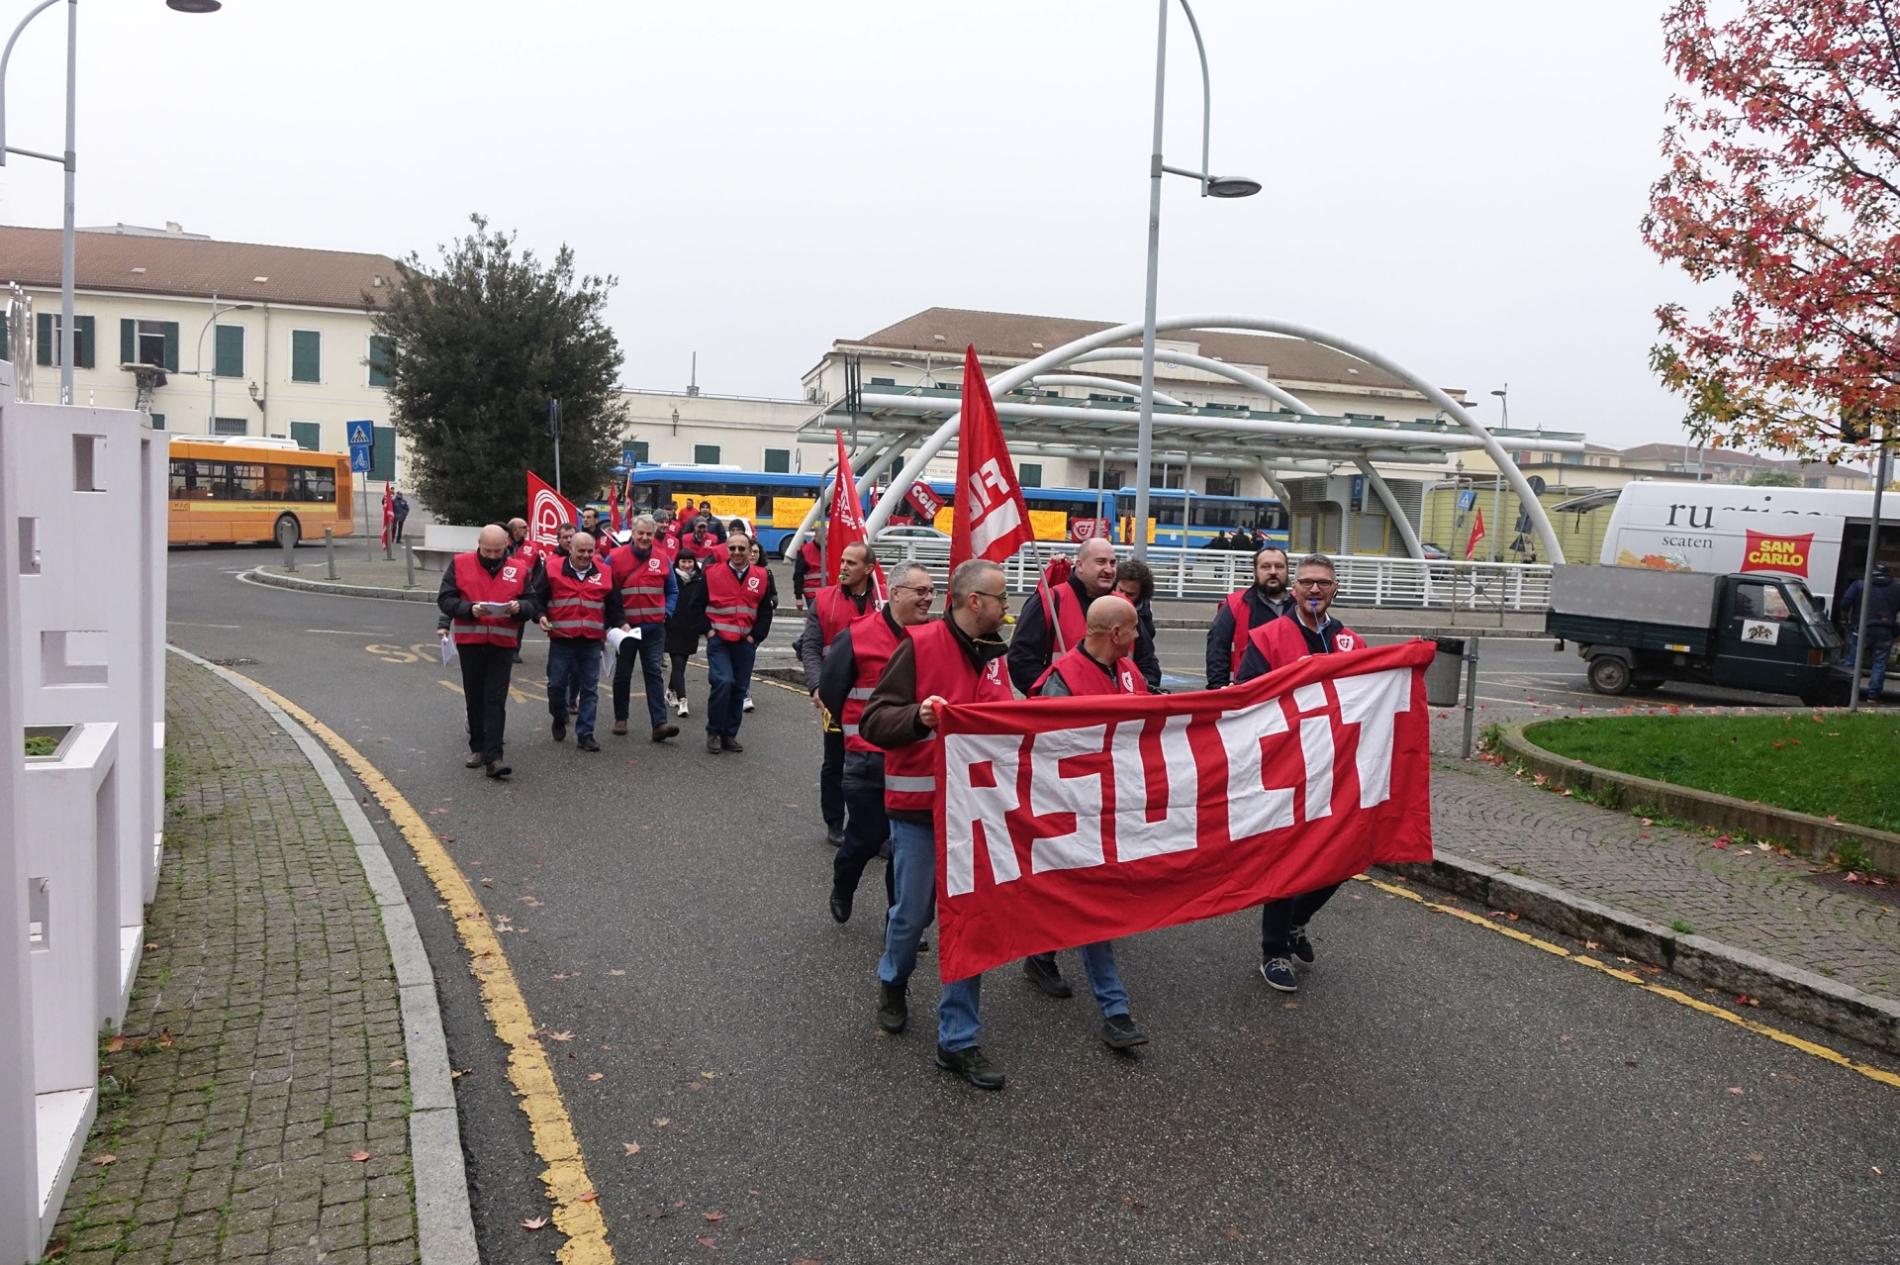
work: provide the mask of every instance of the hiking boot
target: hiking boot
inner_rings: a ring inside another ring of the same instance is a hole
[[[706,749],[709,754],[719,755],[723,753],[721,742],[719,736],[709,734],[706,739]]]
[[[880,1001],[877,1013],[877,1023],[883,1031],[893,1034],[901,1033],[908,1022],[907,989],[903,985],[880,982]]]
[[[678,726],[670,723],[664,723],[652,729],[651,736],[652,742],[661,742],[674,737],[678,735],[680,731]]]
[[[956,1074],[973,1086],[985,1090],[999,1090],[1005,1087],[1004,1074],[990,1062],[977,1045],[956,1051],[950,1051],[938,1045],[936,1056],[937,1067]]]
[[[719,740],[722,751],[729,753],[742,753],[745,747],[733,737],[723,737]]]
[[[465,763],[465,767],[472,769],[481,767],[485,761],[480,753],[471,753]]]
[[[1029,956],[1023,960],[1024,972],[1028,979],[1051,998],[1066,999],[1073,997],[1073,987],[1062,976],[1053,953]]]
[[[611,732],[617,736],[625,736],[628,732],[628,722],[625,720],[617,720],[613,723]]]
[[[1148,1039],[1128,1014],[1108,1016],[1102,1024],[1102,1039],[1112,1049],[1123,1050],[1146,1044]]]
[[[1299,986],[1292,961],[1288,957],[1276,956],[1265,959],[1260,968],[1260,973],[1267,984],[1275,990],[1288,993],[1297,992]]]
[[[601,749],[597,741],[591,733],[577,737],[577,749],[584,752],[599,752]]]

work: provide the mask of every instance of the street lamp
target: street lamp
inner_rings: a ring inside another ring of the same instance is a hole
[[[1164,165],[1162,153],[1164,112],[1167,20],[1171,0],[1159,0],[1153,139],[1150,168],[1150,199],[1137,452],[1134,556],[1146,558],[1151,473],[1161,180],[1163,173],[1187,176],[1200,182],[1202,197],[1231,198],[1247,197],[1262,191],[1260,182],[1240,177],[1215,177],[1210,173],[1211,85],[1204,42],[1188,0],[1179,0],[1197,47],[1203,80],[1203,138],[1201,170],[1191,171]]]
[[[1489,535],[1488,548],[1493,561],[1502,562],[1501,519],[1503,497],[1504,473],[1501,467],[1497,472],[1494,488],[1494,510],[1492,530]],[[1500,429],[1508,429],[1508,381],[1503,388],[1491,390],[1490,394],[1500,399],[1501,413]]]
[[[28,22],[60,0],[42,0],[15,27],[0,55],[0,166],[4,166],[8,152],[59,163],[64,171],[61,279],[60,403],[72,404],[75,330],[74,299],[75,277],[75,219],[76,45],[78,0],[68,0],[68,21],[65,96],[65,146],[62,156],[6,145],[5,140],[5,71],[15,43]],[[209,13],[221,8],[221,0],[166,0],[169,8],[186,13]]]
[[[216,414],[216,390],[217,376],[215,364],[216,349],[214,344],[214,364],[209,375],[205,375],[202,354],[202,345],[205,334],[221,313],[254,309],[254,304],[246,303],[220,307],[215,292],[212,297],[212,313],[202,327],[197,340],[196,373],[202,377],[208,377],[210,388],[210,410],[206,434],[215,434]],[[215,0],[202,0],[207,3],[215,4]],[[190,0],[178,0],[184,4]]]

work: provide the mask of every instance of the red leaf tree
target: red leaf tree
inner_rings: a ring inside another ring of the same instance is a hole
[[[1642,235],[1657,255],[1727,295],[1699,317],[1672,302],[1657,309],[1664,340],[1652,349],[1652,364],[1668,387],[1686,399],[1689,429],[1713,445],[1772,448],[1835,461],[1853,450],[1842,445],[1841,426],[1892,416],[1900,401],[1900,59],[1885,0],[1725,0],[1721,23],[1711,22],[1707,0],[1673,0],[1663,20],[1667,60],[1687,86],[1670,99],[1662,150],[1668,168],[1652,189]]]

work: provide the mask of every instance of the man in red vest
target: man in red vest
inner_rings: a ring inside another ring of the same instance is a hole
[[[993,563],[973,558],[962,563],[951,576],[949,609],[944,619],[919,626],[893,650],[860,719],[860,736],[885,752],[885,807],[890,823],[895,894],[878,969],[881,996],[876,1020],[887,1033],[902,1032],[908,1020],[907,987],[925,928],[934,917],[936,850],[933,809],[937,795],[933,747],[941,705],[1006,700],[1012,697],[1002,661],[1008,647],[995,637],[1009,608],[1003,570]],[[944,984],[938,1009],[937,1064],[980,1089],[1001,1090],[1006,1080],[978,1046],[981,975]]]
[[[839,584],[820,588],[806,608],[803,628],[795,646],[814,705],[827,714],[822,734],[824,750],[820,776],[820,803],[830,845],[837,847],[844,843],[846,808],[842,786],[846,744],[835,720],[839,713],[825,709],[818,697],[825,651],[847,626],[871,610],[874,557],[869,545],[861,542],[846,546],[841,555]]]
[[[1285,615],[1294,607],[1294,598],[1288,586],[1289,572],[1287,552],[1275,544],[1260,548],[1253,556],[1254,584],[1227,596],[1217,607],[1207,638],[1205,659],[1206,689],[1222,688],[1234,680],[1247,645],[1248,634],[1255,628]]]
[[[625,630],[640,633],[621,642],[614,668],[613,689],[614,735],[627,734],[632,676],[636,662],[642,667],[652,742],[660,742],[678,735],[678,727],[667,720],[663,669],[666,623],[677,605],[678,587],[670,557],[657,546],[657,521],[645,514],[633,517],[628,544],[614,551],[609,569],[620,599]]]
[[[1315,553],[1299,560],[1294,583],[1295,609],[1286,616],[1254,628],[1234,680],[1244,682],[1314,654],[1355,652],[1367,648],[1363,637],[1327,614],[1337,589],[1336,570],[1330,558]],[[1307,924],[1338,888],[1336,884],[1265,903],[1262,907],[1262,976],[1269,986],[1284,993],[1298,990],[1293,958],[1310,965],[1316,957],[1307,933]]]
[[[438,595],[438,609],[450,620],[449,631],[461,663],[470,753],[467,768],[483,767],[490,778],[506,778],[512,770],[502,763],[506,704],[513,663],[523,621],[534,617],[539,610],[529,589],[533,567],[524,560],[510,556],[509,532],[493,523],[480,531],[477,550],[456,556],[444,572]]]
[[[825,554],[828,525],[821,521],[812,534],[802,544],[794,560],[792,583],[800,610],[808,610],[819,592],[831,578],[825,574]]]
[[[1119,595],[1098,598],[1089,608],[1084,641],[1056,661],[1037,683],[1031,696],[1042,698],[1149,694],[1149,686],[1130,654],[1140,634],[1140,620],[1135,606]],[[1081,946],[1083,965],[1103,1018],[1102,1040],[1113,1049],[1122,1050],[1145,1044],[1148,1039],[1131,1018],[1127,993],[1121,982],[1111,942],[1104,941]]]
[[[711,687],[708,709],[706,748],[709,754],[740,753],[745,749],[737,740],[745,695],[750,683],[757,647],[769,631],[774,607],[766,600],[768,577],[764,568],[749,565],[749,537],[729,535],[724,559],[706,565],[703,594],[708,672]]]
[[[584,752],[600,751],[594,732],[597,707],[597,689],[606,630],[623,622],[620,597],[610,572],[596,563],[594,536],[580,531],[570,536],[568,556],[558,559],[550,554],[535,583],[535,597],[544,612],[538,622],[549,639],[547,688],[552,736],[557,743],[565,740],[570,709],[574,714],[578,749]]]
[[[913,630],[928,621],[935,594],[934,582],[922,564],[913,562],[900,565],[894,574],[889,601],[882,611],[871,610],[847,626],[825,648],[817,697],[828,716],[836,719],[845,750],[841,791],[849,816],[844,839],[835,857],[829,911],[836,922],[848,922],[863,870],[880,851],[891,833],[884,803],[884,754],[862,736],[861,723],[865,706],[893,651]],[[892,869],[885,867],[887,908],[896,902]],[[862,545],[847,548],[845,558]]]
[[[691,533],[682,537],[680,544],[682,550],[692,554],[698,562],[702,571],[706,571],[712,563],[726,560],[726,549],[712,533],[708,519],[702,516],[692,520]]]

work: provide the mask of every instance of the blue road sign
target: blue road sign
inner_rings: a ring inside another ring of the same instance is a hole
[[[350,468],[353,473],[368,474],[371,469],[371,449],[367,446],[352,444],[350,452]]]
[[[346,423],[347,444],[351,447],[370,447],[373,442],[373,426],[370,420],[351,420]]]
[[[630,469],[636,466],[636,451],[631,448],[623,449],[622,460],[622,464]]]
[[[1472,490],[1464,490],[1459,493],[1457,504],[1459,512],[1468,512],[1473,508],[1476,502],[1476,493]]]

